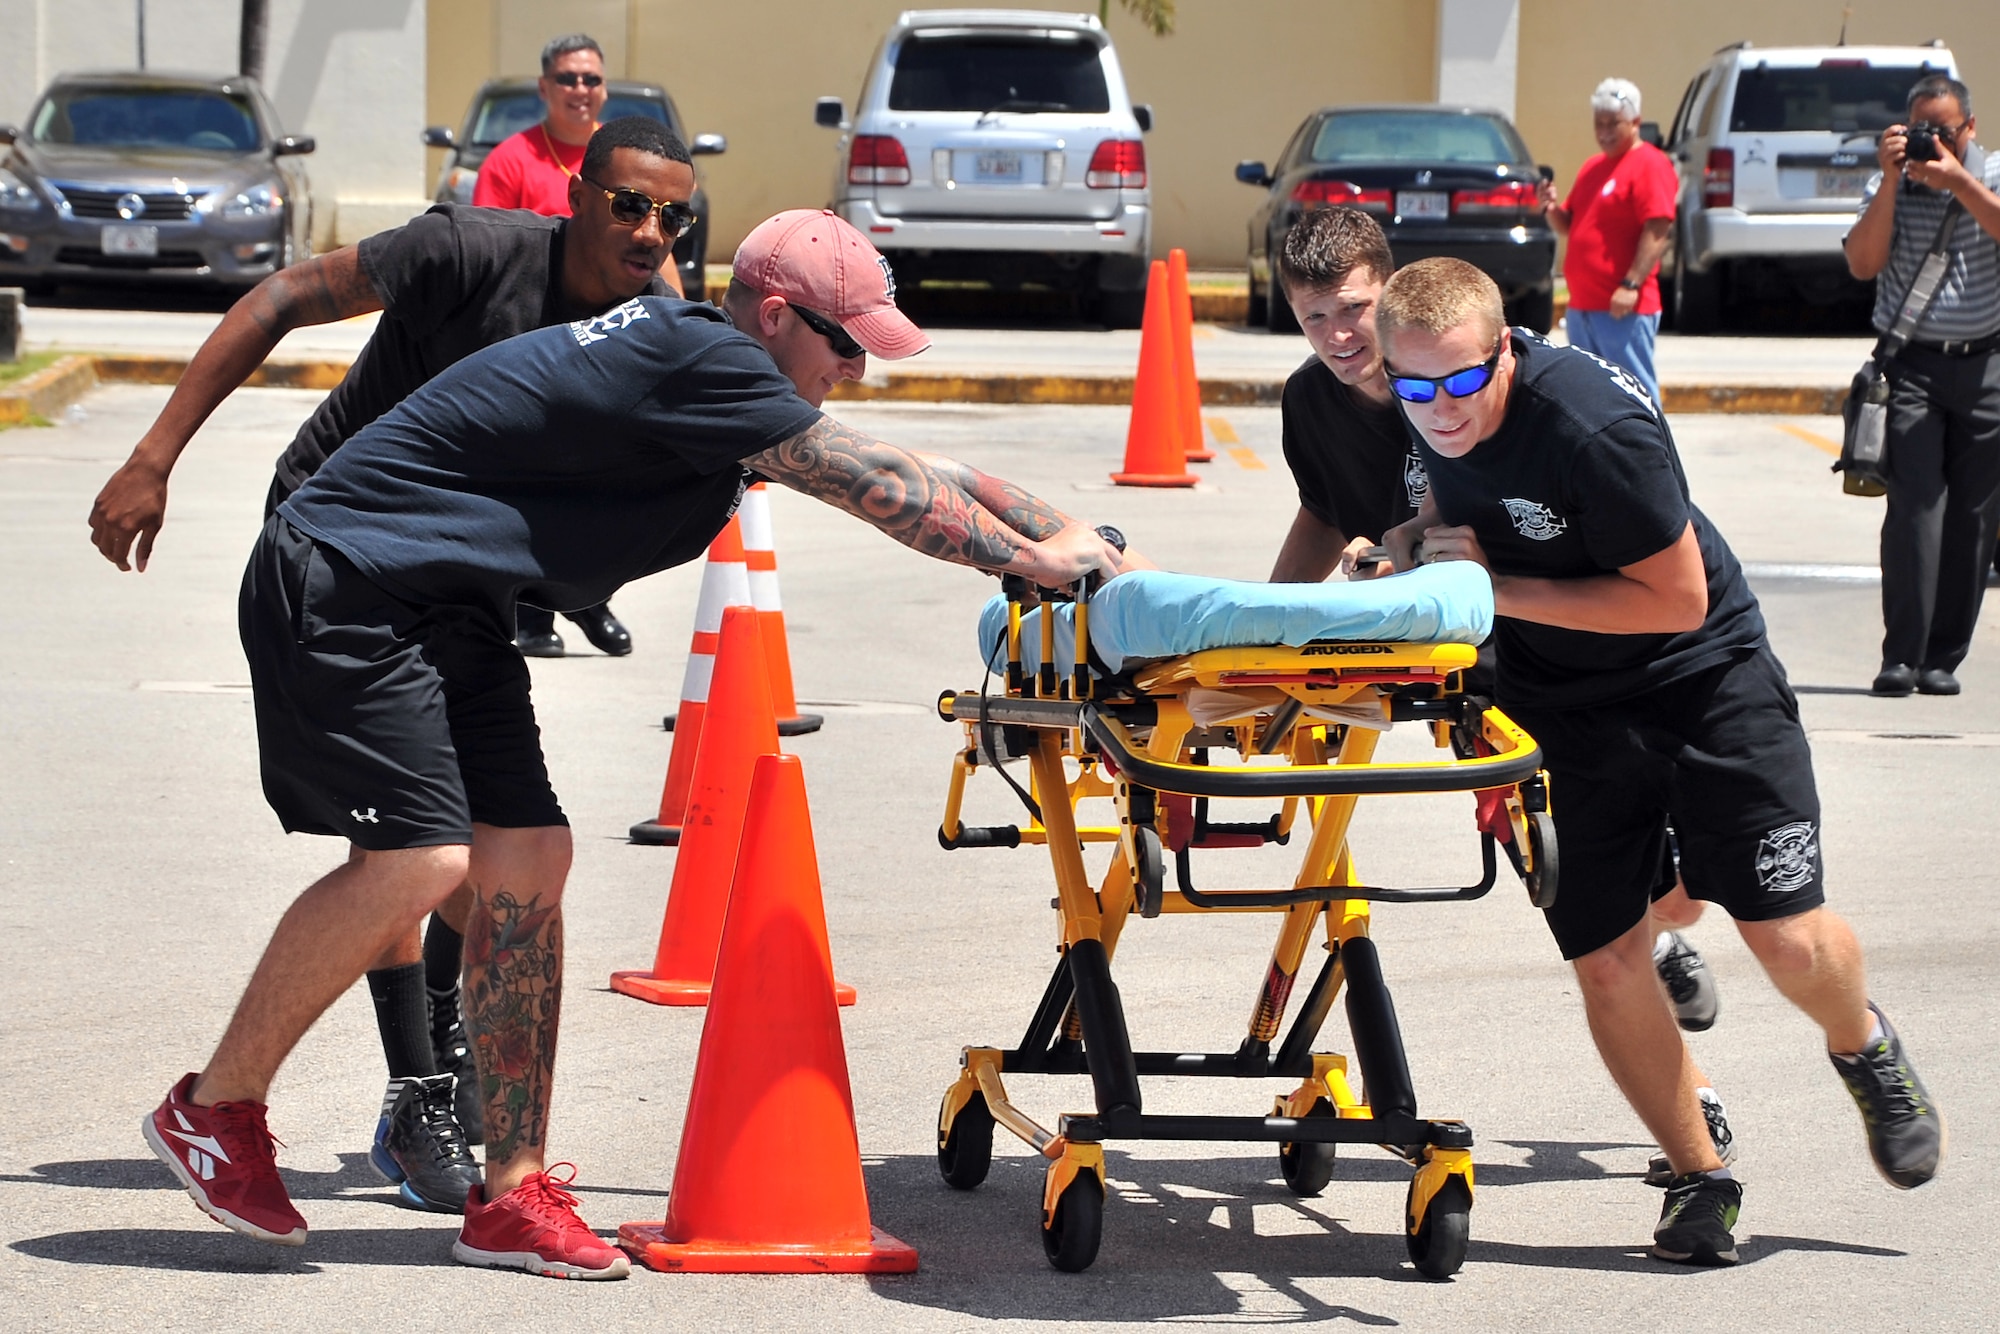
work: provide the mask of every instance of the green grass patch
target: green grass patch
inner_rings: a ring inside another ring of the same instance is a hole
[[[0,388],[43,369],[60,359],[63,353],[53,351],[29,352],[16,362],[0,362]]]

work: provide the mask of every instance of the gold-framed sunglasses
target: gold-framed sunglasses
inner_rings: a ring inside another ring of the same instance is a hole
[[[620,225],[637,228],[651,214],[658,214],[662,231],[669,240],[678,238],[694,225],[697,215],[688,203],[676,201],[656,201],[643,192],[629,188],[609,188],[587,177],[578,177],[587,184],[601,191],[607,199],[612,220]]]

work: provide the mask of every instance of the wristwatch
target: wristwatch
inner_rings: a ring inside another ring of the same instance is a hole
[[[1634,291],[1638,291],[1642,289],[1643,283],[1627,277],[1619,282],[1619,287],[1626,290]]]
[[[1120,529],[1108,524],[1096,526],[1095,532],[1105,541],[1116,549],[1122,554],[1126,549],[1127,543],[1124,535]]]

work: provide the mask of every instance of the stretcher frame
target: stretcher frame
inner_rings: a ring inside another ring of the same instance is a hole
[[[938,1166],[948,1185],[970,1191],[986,1177],[996,1123],[1047,1157],[1041,1225],[1045,1254],[1056,1268],[1080,1272],[1097,1257],[1106,1189],[1103,1144],[1113,1138],[1276,1142],[1285,1182],[1300,1196],[1317,1195],[1331,1179],[1335,1144],[1375,1144],[1413,1165],[1403,1221],[1408,1253],[1420,1273],[1444,1279],[1464,1263],[1474,1189],[1471,1130],[1460,1120],[1420,1117],[1394,1008],[1369,931],[1372,903],[1469,901],[1492,889],[1502,849],[1539,908],[1553,902],[1558,872],[1548,784],[1536,743],[1490,702],[1464,692],[1462,675],[1477,659],[1473,645],[1321,641],[1294,648],[1214,648],[1112,676],[1090,669],[1087,584],[1072,591],[1076,671],[1057,675],[1053,606],[1044,606],[1038,666],[1024,666],[1022,621],[1032,596],[1025,582],[1009,578],[1005,693],[947,691],[937,703],[940,717],[963,724],[967,745],[954,759],[939,838],[945,848],[1046,846],[1056,882],[1062,954],[1021,1039],[1014,1047],[967,1046],[939,1111]],[[1277,940],[1242,1043],[1232,1053],[1134,1052],[1110,964],[1131,917],[1220,911],[1279,913]],[[1395,889],[1362,884],[1346,841],[1356,802],[1364,795],[1457,791],[1476,793],[1483,875],[1474,885]],[[1177,1115],[1145,1112],[1140,1079],[1160,1075],[1298,1080],[1266,1116]],[[1192,880],[1191,850],[1286,843],[1301,824],[1309,833],[1300,869],[1287,890],[1199,890]],[[1304,716],[1306,707],[1379,708],[1384,721],[1425,723],[1449,760],[1377,763],[1378,730]],[[1062,1114],[1050,1131],[1011,1101],[1002,1075],[1089,1074],[1095,1109]],[[966,783],[981,765],[999,770],[1030,810],[1026,825],[966,826],[960,818]],[[1256,713],[1203,728],[1187,708],[1192,687],[1277,691]],[[1321,1028],[1343,990],[1363,1091],[1356,1093],[1347,1055],[1313,1049]],[[1280,812],[1259,823],[1210,821],[1212,799],[1277,798]],[[1291,995],[1322,917],[1326,955],[1289,1030],[1280,1035]],[[1115,844],[1106,873],[1093,889],[1082,858],[1085,844]],[[1207,752],[1222,747],[1245,757],[1282,755],[1280,765],[1209,766]],[[1079,824],[1081,801],[1111,798],[1116,825]],[[1026,758],[1031,784],[1025,792],[999,766],[1009,758]]]

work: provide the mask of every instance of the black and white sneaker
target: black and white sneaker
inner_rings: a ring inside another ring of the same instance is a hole
[[[1853,1057],[1829,1056],[1861,1111],[1871,1154],[1878,1171],[1892,1185],[1907,1191],[1925,1183],[1937,1173],[1945,1146],[1945,1130],[1941,1116],[1909,1062],[1898,1035],[1882,1012],[1870,1001],[1869,1007],[1881,1025],[1882,1036]]]
[[[1714,1149],[1722,1165],[1729,1166],[1736,1160],[1736,1146],[1720,1099],[1711,1089],[1697,1089],[1701,1108]],[[1664,1152],[1656,1152],[1649,1161],[1643,1184],[1657,1188],[1668,1188],[1676,1177]]]
[[[484,1141],[484,1094],[467,1032],[462,1019],[458,988],[445,991],[428,990],[432,1046],[437,1069],[456,1077],[455,1115],[469,1145],[481,1145]]]
[[[483,1172],[471,1152],[453,1112],[454,1076],[446,1074],[389,1081],[370,1157],[371,1163],[386,1180],[399,1186],[402,1199],[413,1207],[436,1212],[463,1213],[469,1190],[482,1182]]]
[[[1739,1262],[1732,1230],[1740,1214],[1741,1184],[1732,1179],[1719,1180],[1704,1173],[1692,1173],[1674,1178],[1669,1185],[1660,1220],[1654,1232],[1653,1256],[1675,1263],[1710,1266],[1731,1265]]]
[[[1698,951],[1678,932],[1661,931],[1652,949],[1655,968],[1673,1004],[1679,1026],[1689,1032],[1705,1032],[1715,1024],[1719,1006],[1715,983],[1706,963]]]

